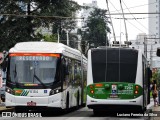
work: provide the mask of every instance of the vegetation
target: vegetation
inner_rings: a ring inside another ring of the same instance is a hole
[[[60,36],[62,39],[66,39],[64,38],[63,38],[65,34],[63,30],[63,29],[67,29],[69,31],[73,30],[76,24],[74,20],[71,20],[63,19],[59,17],[54,18],[52,17],[43,17],[46,16],[57,16],[70,17],[74,17],[75,15],[74,13],[82,7],[75,2],[70,0],[22,0],[24,1],[16,0],[1,0],[0,3],[0,15],[1,13],[0,22],[0,27],[1,25],[0,34],[0,51],[7,50],[13,46],[18,42],[27,41],[35,41],[39,40],[44,39],[50,42],[52,38],[56,38],[57,36],[57,30],[61,31],[60,32]],[[44,35],[40,32],[37,32],[37,29],[41,27],[49,28],[51,25],[53,29],[53,32],[52,30],[53,35]],[[44,16],[42,17],[34,17],[36,16]],[[10,14],[11,15],[6,15],[6,14]],[[24,16],[27,15],[29,16]]]
[[[152,83],[154,79],[155,80],[156,80],[158,88],[160,88],[160,70],[156,70],[158,69],[154,70],[153,69],[151,81]]]
[[[89,16],[85,26],[83,26],[83,30],[79,30],[78,33],[82,35],[82,40],[86,41],[87,42],[82,42],[82,51],[84,52],[86,51],[85,44],[89,44],[89,48],[94,47],[102,46],[107,45],[108,45],[108,40],[107,33],[110,32],[110,28],[108,27],[108,23],[109,23],[108,19],[106,15],[107,10],[106,10],[95,8],[96,9],[92,12],[91,12],[90,16]]]

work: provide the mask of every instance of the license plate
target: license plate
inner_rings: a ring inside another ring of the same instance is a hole
[[[27,102],[27,106],[36,106],[36,102]]]
[[[112,94],[111,93],[110,98],[118,98],[118,95],[116,94]]]

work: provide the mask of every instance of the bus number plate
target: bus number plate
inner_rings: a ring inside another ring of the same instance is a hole
[[[112,94],[111,93],[110,98],[118,98],[118,95],[116,94]]]
[[[36,106],[36,102],[27,102],[27,106]]]

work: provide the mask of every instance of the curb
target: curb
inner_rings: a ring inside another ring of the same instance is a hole
[[[6,108],[6,107],[2,109],[1,108],[0,113],[5,112],[9,112],[13,111],[14,108]]]
[[[160,105],[159,105],[155,107],[153,106],[155,105],[151,106],[152,113],[156,112],[160,112]],[[152,120],[160,120],[160,116],[157,116],[153,117],[155,116],[151,117],[154,119]],[[159,114],[158,113],[158,115],[159,115]]]

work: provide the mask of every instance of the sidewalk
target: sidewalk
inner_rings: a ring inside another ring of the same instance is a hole
[[[14,109],[12,108],[7,108],[5,107],[5,103],[0,103],[0,113],[5,112],[12,111]]]
[[[160,106],[156,106],[155,108],[153,105],[152,110],[152,112],[158,116],[153,117],[153,120],[160,120]]]

